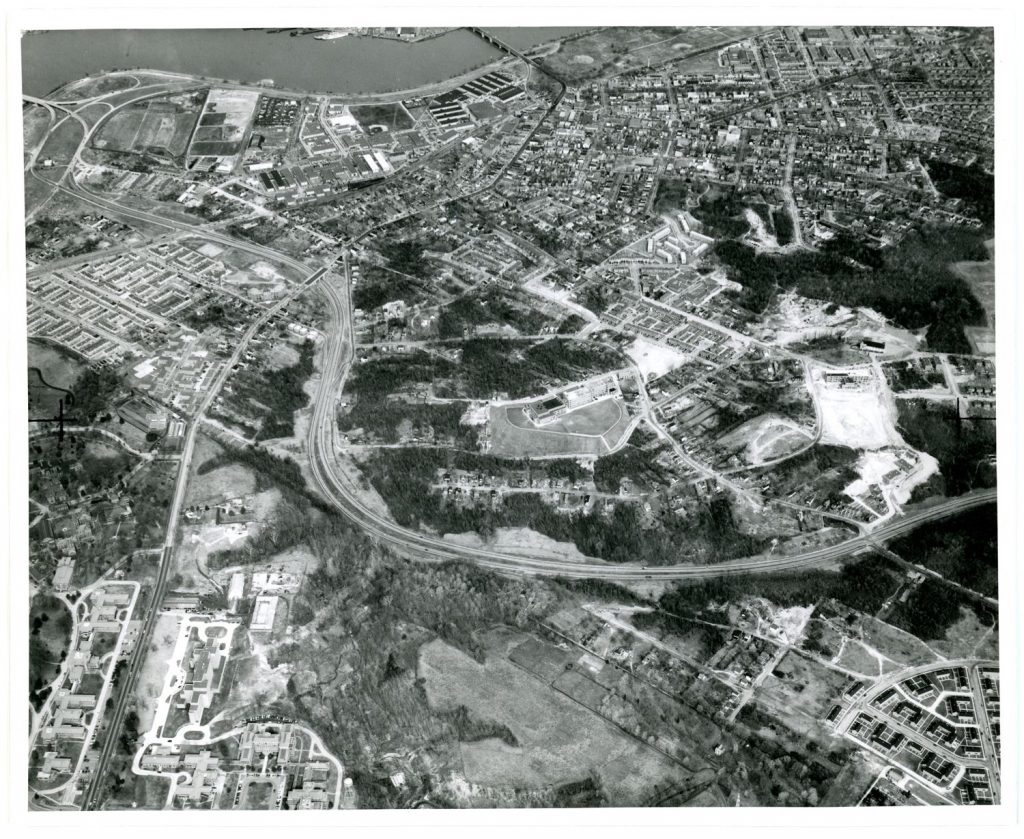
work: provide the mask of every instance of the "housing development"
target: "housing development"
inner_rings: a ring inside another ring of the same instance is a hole
[[[308,89],[251,69],[234,81],[169,66],[91,70],[43,95],[23,93],[30,543],[28,807],[33,810],[991,805],[1001,803],[994,244],[994,36],[986,28],[689,26],[528,30],[384,28],[246,31],[269,51],[307,50],[312,63],[367,48],[416,57],[462,48],[487,51],[442,79],[383,93]],[[49,49],[39,33],[24,35],[23,52]]]

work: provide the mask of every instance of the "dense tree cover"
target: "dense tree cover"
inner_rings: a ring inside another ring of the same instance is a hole
[[[769,234],[774,234],[774,224],[772,211],[770,206],[764,200],[754,200],[745,205],[750,209],[757,214],[764,224]]]
[[[610,302],[607,295],[602,287],[591,284],[586,287],[580,297],[580,303],[588,310],[598,315],[606,309]]]
[[[859,611],[874,614],[898,587],[902,576],[887,559],[874,555],[859,562],[845,565],[841,572],[815,570],[777,574],[727,576],[682,585],[662,596],[658,605],[665,612],[683,617],[700,613],[711,605],[729,602],[745,596],[763,597],[783,608],[809,605],[828,598],[836,599]]]
[[[936,159],[924,161],[930,176],[936,188],[947,197],[962,199],[987,228],[991,228],[994,221],[995,209],[994,199],[995,195],[994,175],[986,171],[976,163],[969,166],[965,166]]]
[[[637,605],[650,605],[651,601],[628,588],[619,584],[600,579],[555,577],[555,582],[573,593],[614,603]]]
[[[974,591],[993,597],[998,595],[998,545],[997,506],[992,504],[964,512],[952,518],[931,523],[927,528],[920,528],[889,543],[889,548],[907,561],[932,569],[943,577],[958,583]]]
[[[654,460],[655,451],[639,447],[648,439],[638,428],[623,448],[612,454],[600,457],[596,461],[594,467],[594,480],[596,488],[603,492],[618,492],[622,479],[628,479],[641,489],[652,490],[669,484],[668,472]]]
[[[790,215],[785,208],[780,208],[772,213],[776,238],[780,246],[784,246],[790,244],[794,239],[795,230],[792,219]]]
[[[111,402],[121,383],[121,378],[116,370],[105,364],[94,364],[85,369],[76,380],[71,389],[73,396],[72,403],[73,411],[78,421],[84,424],[90,423],[96,416],[108,410]]]
[[[265,370],[260,373],[261,385],[257,393],[253,394],[263,404],[268,405],[271,409],[271,414],[265,418],[259,432],[256,437],[257,441],[281,437],[290,437],[294,432],[294,412],[303,408],[308,404],[309,398],[304,389],[305,384],[314,372],[313,360],[316,346],[308,339],[300,348],[300,359],[293,365],[278,369]]]
[[[898,429],[909,445],[932,455],[937,459],[944,484],[944,493],[949,496],[961,495],[974,489],[996,486],[996,467],[989,459],[996,454],[996,430],[994,422],[982,420],[960,420],[956,407],[922,400],[898,400]]]
[[[388,267],[395,271],[418,277],[425,277],[429,262],[425,254],[426,248],[423,243],[415,239],[400,241],[388,239],[380,243],[379,250],[386,261]]]
[[[508,294],[497,288],[493,288],[486,291],[464,294],[441,308],[438,322],[439,338],[462,338],[476,326],[489,323],[506,324],[527,335],[537,334],[550,323],[550,318],[526,305],[515,304]]]
[[[660,213],[686,208],[688,198],[692,189],[692,183],[690,179],[674,178],[663,178],[658,181],[654,206],[655,212]]]
[[[953,588],[935,579],[927,578],[914,591],[906,602],[899,604],[894,612],[888,619],[890,623],[926,641],[943,639],[948,629],[962,618],[962,609],[972,609],[983,625],[992,626],[996,618],[994,613],[974,601],[970,600]]]
[[[546,229],[546,230],[531,224],[529,227],[529,234],[531,239],[536,243],[539,248],[550,254],[557,253],[561,245],[561,237],[557,229],[553,228]]]
[[[915,363],[908,361],[888,364],[884,368],[891,387],[894,392],[900,392],[908,390],[927,390],[934,384],[942,384],[945,376],[939,371],[932,372],[927,374]]]
[[[345,646],[325,635],[281,651],[282,659],[296,664],[288,692],[294,715],[313,724],[333,752],[346,755],[346,773],[351,772],[360,795],[360,806],[397,806],[423,796],[432,769],[448,760],[459,763],[459,742],[494,736],[513,743],[512,732],[490,721],[468,714],[433,711],[426,700],[423,680],[416,677],[421,646],[436,637],[482,661],[486,653],[480,630],[497,624],[525,629],[558,604],[546,583],[521,579],[508,579],[456,563],[428,564],[385,562],[369,558],[380,554],[365,547],[333,517],[311,528],[312,549],[320,568],[307,578],[307,594],[329,626],[339,627]],[[386,779],[394,771],[380,755],[396,749],[408,754],[419,771],[407,774],[408,789],[398,790]],[[418,758],[424,743],[431,744],[425,759]],[[315,678],[298,678],[304,672]]]
[[[845,446],[825,444],[817,444],[808,450],[771,467],[772,472],[780,476],[784,476],[797,471],[807,464],[813,464],[816,471],[822,472],[835,468],[849,467],[857,461],[860,456],[858,450]]]
[[[803,489],[812,484],[820,495],[830,500],[839,501],[842,490],[859,476],[854,466],[860,455],[857,450],[843,446],[817,444],[803,452],[765,469],[760,473],[770,476],[773,486],[779,495],[784,495],[795,489]]]
[[[776,383],[742,380],[737,382],[740,399],[750,407],[738,415],[738,419],[744,420],[760,414],[771,413],[778,414],[796,420],[810,416],[812,412],[812,404],[809,398],[793,391],[791,382],[784,381]]]
[[[415,402],[398,399],[383,399],[368,397],[359,399],[349,412],[338,417],[338,427],[345,432],[360,429],[373,433],[387,443],[397,443],[405,433],[422,439],[431,436],[438,442],[449,441],[471,450],[477,446],[477,432],[476,427],[459,422],[467,407],[465,402],[435,403]]]
[[[506,725],[489,720],[484,720],[473,714],[464,705],[460,705],[453,711],[440,714],[454,726],[459,742],[475,742],[487,739],[499,739],[507,745],[513,747],[519,747],[519,742],[515,735]]]
[[[579,380],[624,366],[627,361],[620,352],[600,345],[575,342],[556,337],[532,345],[506,339],[477,338],[463,342],[460,375],[468,396],[476,398],[485,398],[499,392],[508,393],[511,398],[519,398],[543,392],[547,385]]]
[[[743,215],[743,210],[750,205],[734,193],[724,193],[709,197],[705,196],[697,207],[693,208],[692,215],[704,225],[706,233],[714,238],[725,239],[737,238],[746,234],[750,229],[750,224]]]
[[[943,352],[970,352],[970,348],[963,331],[963,326],[984,323],[984,311],[965,280],[950,270],[949,263],[966,259],[988,258],[977,235],[956,229],[929,227],[910,234],[900,244],[879,251],[860,244],[845,236],[838,236],[819,251],[784,254],[758,253],[753,247],[730,239],[716,243],[715,252],[726,265],[732,278],[744,285],[739,304],[755,312],[763,312],[774,300],[777,292],[792,289],[807,297],[826,300],[853,307],[861,306],[873,308],[903,327],[917,329],[928,325],[928,347]]]
[[[704,648],[710,652],[720,647],[728,639],[728,631],[720,628],[698,623],[673,613],[656,609],[649,612],[637,612],[631,616],[631,621],[638,629],[647,630],[652,628],[682,636],[687,636],[691,642],[699,641]]]
[[[591,473],[576,460],[567,458],[547,461],[542,464],[543,471],[552,479],[567,479],[574,483],[587,480],[591,477]]]
[[[579,331],[587,322],[584,318],[576,314],[571,314],[562,320],[557,326],[556,331],[559,335],[569,334],[573,334]]]
[[[362,276],[360,282],[352,289],[352,297],[354,306],[365,311],[370,311],[390,302],[398,300],[410,301],[419,297],[423,288],[422,282],[415,278],[372,264],[364,264],[362,268]]]
[[[444,533],[476,532],[486,537],[500,527],[526,526],[559,541],[574,543],[584,554],[618,562],[646,562],[650,564],[669,564],[682,561],[681,547],[694,551],[699,561],[712,562],[759,552],[767,541],[740,534],[732,522],[727,500],[721,499],[705,507],[699,515],[689,518],[670,516],[656,523],[649,521],[635,504],[619,503],[610,516],[594,513],[561,514],[533,494],[510,494],[498,508],[461,507],[445,503],[444,498],[430,489],[438,469],[453,467],[489,471],[485,457],[455,452],[406,448],[378,450],[363,466],[369,481],[385,500],[396,522],[406,527],[428,526]]]
[[[120,750],[123,755],[134,755],[135,750],[139,735],[138,727],[140,722],[140,719],[136,711],[133,709],[128,711],[124,718],[118,743]]]
[[[362,399],[380,401],[410,384],[427,383],[450,376],[456,372],[458,366],[443,357],[424,351],[417,351],[412,353],[391,355],[376,357],[355,366],[346,383],[346,391]]]
[[[202,331],[208,326],[228,327],[251,319],[254,310],[250,305],[232,301],[229,305],[222,301],[211,301],[201,307],[189,310],[182,315],[182,322],[198,331]]]
[[[303,496],[314,506],[323,511],[333,511],[333,507],[327,504],[307,486],[306,481],[298,464],[292,459],[276,455],[258,445],[251,445],[243,447],[226,449],[223,453],[204,462],[197,468],[196,474],[200,476],[211,472],[223,466],[237,463],[252,469],[257,473],[257,488],[264,489],[275,485],[286,489],[294,494]]]

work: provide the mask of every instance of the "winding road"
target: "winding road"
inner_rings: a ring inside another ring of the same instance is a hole
[[[355,350],[348,251],[344,257],[344,284],[335,282],[325,268],[316,269],[271,249],[235,239],[203,224],[192,224],[123,205],[87,190],[73,178],[81,153],[99,127],[117,108],[91,124],[74,108],[64,103],[23,97],[50,110],[52,131],[58,109],[83,126],[83,140],[69,164],[51,180],[35,170],[40,145],[27,163],[26,174],[114,218],[144,222],[175,234],[190,233],[292,267],[304,277],[283,300],[263,311],[239,339],[232,356],[225,362],[188,426],[156,579],[138,640],[128,661],[115,703],[103,720],[105,735],[98,760],[81,802],[82,810],[98,806],[126,711],[134,696],[134,685],[141,669],[167,588],[176,536],[197,437],[205,415],[254,335],[296,297],[316,286],[325,294],[333,327],[326,330],[321,359],[322,377],[314,400],[307,441],[310,473],[316,489],[343,515],[401,555],[424,561],[464,561],[498,573],[597,579],[622,582],[698,580],[729,575],[775,572],[825,566],[876,546],[925,524],[995,500],[996,490],[978,491],[896,517],[871,533],[862,533],[840,543],[793,555],[766,554],[736,559],[713,565],[675,565],[647,567],[641,565],[603,562],[572,562],[540,550],[530,555],[512,555],[481,547],[464,546],[400,526],[383,514],[366,506],[358,491],[338,462],[336,407],[351,368]],[[504,164],[493,181],[459,198],[465,198],[493,187],[559,103],[566,88],[561,84],[553,102],[510,161]],[[346,244],[351,245],[397,219],[390,219]]]
[[[354,340],[348,256],[345,257],[345,290],[327,282],[320,285],[330,308],[332,328],[326,330],[321,366],[323,375],[316,395],[307,440],[310,470],[317,489],[347,518],[389,546],[412,558],[436,561],[463,560],[500,573],[599,579],[624,582],[650,580],[670,581],[697,580],[730,575],[787,571],[830,564],[902,535],[929,521],[941,519],[996,500],[996,489],[977,491],[914,511],[894,519],[870,533],[863,533],[841,543],[794,555],[763,554],[710,565],[676,565],[647,567],[633,564],[571,562],[538,552],[535,556],[510,555],[493,550],[464,546],[401,526],[365,506],[354,486],[337,467],[335,407],[346,382],[353,357]]]

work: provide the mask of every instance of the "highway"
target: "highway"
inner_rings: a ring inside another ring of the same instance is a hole
[[[352,327],[349,268],[347,255],[345,259],[346,288],[342,291],[327,282],[321,286],[329,305],[334,328],[326,329],[322,363],[322,379],[316,395],[307,440],[310,467],[316,487],[342,514],[387,545],[412,558],[437,561],[462,560],[500,573],[597,579],[622,582],[649,580],[672,581],[697,580],[730,575],[796,570],[830,564],[909,532],[924,523],[941,519],[996,500],[996,489],[978,491],[897,517],[871,533],[862,534],[833,545],[790,556],[771,554],[746,557],[712,565],[678,565],[646,567],[633,564],[571,562],[540,553],[534,556],[511,555],[491,550],[458,545],[430,535],[406,529],[365,506],[335,464],[335,406],[345,384],[353,357],[354,337]]]
[[[366,508],[336,460],[336,405],[345,385],[354,354],[350,273],[346,252],[344,288],[330,282],[320,284],[328,304],[334,327],[326,330],[321,362],[322,378],[315,397],[307,441],[310,469],[316,489],[345,517],[401,554],[422,561],[464,561],[498,573],[597,579],[620,582],[697,580],[730,575],[784,571],[828,565],[925,524],[995,500],[995,489],[979,491],[910,513],[892,520],[870,534],[860,534],[841,543],[790,556],[771,554],[741,558],[709,566],[679,565],[649,567],[596,561],[588,563],[570,562],[540,551],[530,555],[512,555],[493,550],[458,545],[433,536],[404,528],[374,510]],[[25,97],[44,105],[60,108],[83,125],[85,137],[71,162],[55,182],[36,171],[33,158],[28,167],[28,174],[114,218],[142,221],[177,234],[189,233],[292,267],[306,277],[289,295],[259,315],[240,338],[234,352],[221,369],[188,426],[151,601],[146,611],[140,636],[121,678],[119,695],[105,722],[105,737],[95,771],[84,792],[81,809],[94,809],[100,802],[110,760],[115,753],[125,713],[134,699],[134,686],[143,665],[168,584],[178,523],[187,488],[192,457],[204,416],[254,335],[297,296],[320,282],[328,269],[314,269],[275,250],[236,239],[201,224],[192,225],[140,209],[127,207],[90,192],[73,179],[80,153],[102,120],[91,127],[82,116],[66,106]],[[540,126],[557,107],[566,88],[559,82],[561,91],[512,158],[517,157]],[[468,195],[491,189],[496,180]],[[373,227],[356,239],[361,239],[378,229]],[[498,180],[508,167],[510,160],[500,169]]]
[[[170,507],[165,539],[151,601],[139,637],[122,678],[121,689],[115,706],[107,720],[106,734],[94,774],[85,791],[81,807],[84,811],[94,808],[98,801],[107,775],[106,769],[118,743],[118,735],[128,705],[134,701],[134,685],[148,652],[150,640],[160,613],[160,605],[166,593],[178,522],[187,489],[191,462],[202,419],[252,339],[269,320],[281,311],[296,297],[317,283],[327,271],[323,267],[313,272],[286,297],[260,315],[241,337],[232,355],[223,366],[189,425],[184,444],[173,497]]]

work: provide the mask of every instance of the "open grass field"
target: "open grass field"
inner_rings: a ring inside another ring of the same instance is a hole
[[[670,625],[659,625],[657,616],[641,612],[632,616],[631,624],[650,636],[657,639],[688,661],[700,664],[706,663],[727,640],[728,633],[720,628],[679,617]],[[620,616],[628,620],[630,616],[624,613]]]
[[[186,498],[185,505],[215,503],[231,498],[242,496],[255,491],[256,485],[256,477],[252,471],[237,463],[221,467],[194,479],[190,483]]]
[[[31,634],[30,639],[29,674],[29,685],[33,685],[38,678],[45,683],[54,677],[56,668],[60,662],[62,653],[67,652],[69,646],[72,623],[71,614],[63,603],[52,595],[40,593],[31,600],[29,617]]]
[[[757,27],[631,27],[606,29],[563,42],[558,51],[543,59],[543,64],[556,75],[570,83],[593,78],[618,74],[632,69],[643,68],[690,57],[697,53],[753,35],[763,28]]]
[[[52,119],[49,113],[44,107],[36,105],[28,105],[22,110],[23,126],[23,135],[25,155],[25,161],[29,159],[31,151],[43,141],[49,128],[52,123]]]
[[[92,144],[94,148],[116,151],[128,152],[133,150],[135,138],[138,134],[146,112],[146,106],[137,106],[123,109],[112,116],[98,133]]]
[[[253,92],[215,89],[210,91],[199,119],[199,124],[194,133],[189,151],[189,156],[228,156],[238,153],[254,116],[260,94]]]
[[[389,103],[373,105],[354,105],[349,109],[363,129],[369,131],[372,126],[383,126],[389,131],[402,131],[413,127],[413,119],[401,103]]]
[[[772,414],[764,414],[749,420],[719,439],[719,444],[729,449],[737,451],[741,450],[745,462],[756,465],[789,455],[806,447],[812,438],[810,431],[803,429],[790,419]]]
[[[539,427],[534,425],[520,406],[499,406],[490,408],[490,416],[493,454],[510,457],[583,454],[598,456],[606,453],[618,444],[631,420],[621,399],[603,399],[568,413],[553,422]]]
[[[894,669],[898,666],[885,659],[881,659],[872,653],[860,643],[854,639],[848,639],[842,649],[842,653],[835,662],[839,667],[874,678]]]
[[[158,618],[140,676],[136,684],[135,695],[139,718],[139,731],[147,731],[152,725],[156,707],[156,700],[160,695],[168,675],[178,631],[179,615],[164,613]]]
[[[993,327],[995,323],[995,263],[992,259],[982,262],[959,262],[952,265],[953,270],[968,282],[972,291],[982,305],[985,311],[987,324]]]
[[[183,154],[196,121],[197,116],[195,111],[177,109],[175,106],[159,102],[150,102],[135,141],[135,147],[140,151],[149,151],[163,153],[176,158]]]
[[[139,80],[134,76],[123,75],[115,76],[104,74],[99,76],[77,80],[66,85],[55,94],[55,98],[68,99],[86,99],[119,91],[131,90],[139,84]]]
[[[488,652],[484,665],[437,639],[420,649],[419,675],[425,679],[428,700],[433,708],[451,710],[464,704],[472,714],[507,726],[519,741],[519,747],[510,747],[496,739],[461,744],[466,779],[486,786],[532,788],[581,780],[596,771],[611,804],[620,806],[637,805],[647,798],[654,783],[678,781],[682,771],[661,755],[620,732],[596,716],[583,711],[577,703],[555,691],[507,659],[508,650],[528,639],[522,633],[496,632],[488,636]]]
[[[239,809],[247,810],[276,809],[276,792],[274,783],[270,781],[253,780],[247,783],[242,793],[239,805]]]
[[[822,736],[824,731],[819,722],[853,680],[845,675],[790,651],[781,661],[772,673],[765,679],[757,693],[758,702],[784,721],[786,725],[796,731],[812,736]]]
[[[862,623],[863,641],[899,666],[915,666],[936,661],[938,657],[935,651],[918,638],[888,623],[865,615]]]
[[[973,609],[961,607],[961,618],[948,629],[943,639],[928,643],[935,651],[948,658],[980,658],[997,659],[999,647],[998,642],[998,627],[987,625],[979,619]]]
[[[49,133],[37,159],[38,163],[42,163],[48,159],[53,161],[55,165],[65,165],[70,162],[84,138],[84,129],[76,119],[68,118],[62,122],[58,118],[58,126]],[[47,174],[48,178],[53,179],[53,172]]]
[[[54,416],[59,406],[59,401],[62,397],[66,399],[70,388],[84,369],[84,365],[79,361],[47,343],[29,340],[28,345],[28,368],[29,407],[32,415]]]

